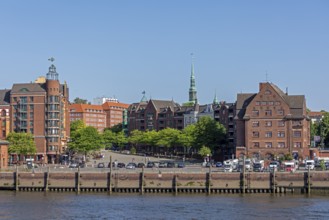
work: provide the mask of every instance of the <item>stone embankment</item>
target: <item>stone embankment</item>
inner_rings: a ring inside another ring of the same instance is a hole
[[[329,193],[329,172],[299,172],[295,173],[279,172],[271,173],[267,172],[261,173],[251,172],[241,173],[235,172],[231,173],[217,172],[212,172],[211,168],[204,173],[196,172],[149,172],[143,169],[133,172],[122,172],[119,170],[111,170],[99,173],[93,172],[81,172],[79,170],[68,172],[36,172],[5,172],[0,172],[0,189],[5,190],[28,191],[63,191],[86,192],[92,191],[114,193],[112,192],[137,193],[171,193],[175,194],[182,193],[204,193],[208,194],[225,193],[305,193],[309,194],[318,193]]]

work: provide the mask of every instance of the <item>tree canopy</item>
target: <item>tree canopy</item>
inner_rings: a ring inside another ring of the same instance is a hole
[[[194,134],[195,142],[194,144],[200,149],[202,146],[206,146],[210,148],[213,152],[217,146],[218,147],[225,142],[226,130],[224,126],[213,119],[209,117],[201,117],[195,125],[195,128],[193,134]]]
[[[102,136],[99,134],[96,128],[89,126],[79,129],[75,132],[74,137],[70,143],[69,141],[69,145],[70,149],[72,149],[82,153],[86,154],[91,151],[100,150],[103,146]]]
[[[88,100],[86,99],[82,99],[78,97],[76,97],[73,102],[75,104],[87,104],[88,102]]]
[[[15,153],[19,155],[31,155],[36,153],[36,145],[34,141],[33,135],[30,133],[17,133],[13,132],[8,134],[7,139],[9,143],[9,150],[8,148],[9,153]]]

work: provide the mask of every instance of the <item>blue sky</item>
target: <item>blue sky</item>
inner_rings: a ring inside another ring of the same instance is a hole
[[[115,1],[103,0],[88,1],[84,0],[28,0],[1,0],[0,5],[0,57],[1,61],[0,70],[1,75],[0,88],[11,88],[12,84],[34,81],[37,77],[46,74],[50,65],[48,58],[55,57],[55,63],[61,82],[67,81],[70,89],[70,100],[79,97],[91,100],[100,96],[116,97],[122,102],[128,103],[139,102],[145,89],[148,98],[168,100],[174,99],[178,104],[188,101],[188,94],[191,63],[191,53],[194,53],[196,82],[199,104],[211,103],[216,92],[219,100],[235,102],[237,93],[257,92],[259,82],[264,82],[268,73],[267,79],[285,91],[287,86],[290,94],[296,95],[305,94],[308,108],[315,110],[329,110],[328,92],[327,87],[329,80],[329,1],[324,0],[308,1],[298,0],[258,1],[162,0],[120,0]]]

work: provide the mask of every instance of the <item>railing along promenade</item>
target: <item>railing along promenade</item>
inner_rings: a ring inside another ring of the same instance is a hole
[[[237,193],[241,194],[248,193],[303,193],[307,194],[320,193],[329,193],[329,172],[325,171],[312,171],[308,170],[291,173],[287,172],[235,172],[229,173],[221,172],[214,168],[176,168],[166,169],[138,168],[131,170],[125,169],[101,168],[69,168],[50,167],[31,170],[17,168],[13,170],[0,172],[0,190],[33,191],[61,191],[86,192],[129,193],[171,193],[175,194],[184,193],[202,193],[206,194]]]

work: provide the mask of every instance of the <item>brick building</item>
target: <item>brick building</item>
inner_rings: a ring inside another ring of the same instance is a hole
[[[10,144],[6,141],[2,140],[0,140],[0,170],[3,169],[7,168],[8,166],[8,144]]]
[[[155,100],[151,99],[147,101],[143,98],[141,102],[131,104],[128,109],[127,116],[128,114],[128,131],[130,132],[136,129],[142,131],[151,130],[155,130],[157,131],[168,127],[171,128],[175,128],[179,127],[182,129],[184,124],[183,119],[184,121],[184,116],[175,114],[175,108],[179,109],[180,105],[173,101],[159,100]]]
[[[72,104],[69,106],[70,116],[70,121],[81,120],[86,124],[84,125],[95,127],[99,132],[103,132],[106,127],[106,114],[101,105],[80,104]]]
[[[221,102],[217,104],[214,102],[214,120],[222,124],[226,129],[227,135],[226,134],[227,140],[227,142],[225,146],[223,146],[222,151],[223,151],[221,155],[222,155],[224,160],[226,159],[230,159],[235,156],[236,147],[236,127],[234,118],[236,114],[236,103],[231,103]]]
[[[115,100],[108,100],[102,104],[103,109],[106,114],[107,118],[106,119],[106,127],[112,127],[118,124],[123,123],[124,125],[124,120],[126,120],[126,116],[125,114],[129,106],[129,104],[121,103],[119,101]]]
[[[10,130],[16,132],[25,132],[32,133],[36,144],[37,152],[35,156],[35,161],[49,163],[58,161],[59,155],[66,151],[70,128],[69,125],[68,102],[68,88],[66,83],[60,84],[56,70],[56,67],[52,64],[49,68],[49,72],[44,80],[39,80],[33,83],[27,83],[13,84],[10,94]],[[16,155],[11,155],[11,161],[15,161],[17,159]],[[26,158],[21,157],[21,161]]]
[[[6,139],[7,136],[10,131],[10,116],[9,112],[10,106],[10,90],[0,90],[0,141],[2,138],[2,140]]]
[[[304,95],[289,95],[281,90],[274,84],[266,82],[259,84],[259,92],[251,94],[237,94],[236,114],[235,118],[236,122],[236,141],[237,145],[236,156],[238,157],[244,154],[249,157],[255,158],[272,159],[276,157],[281,157],[286,154],[291,154],[295,158],[304,158],[309,156],[310,133],[310,121],[307,116],[306,107],[306,101]]]

